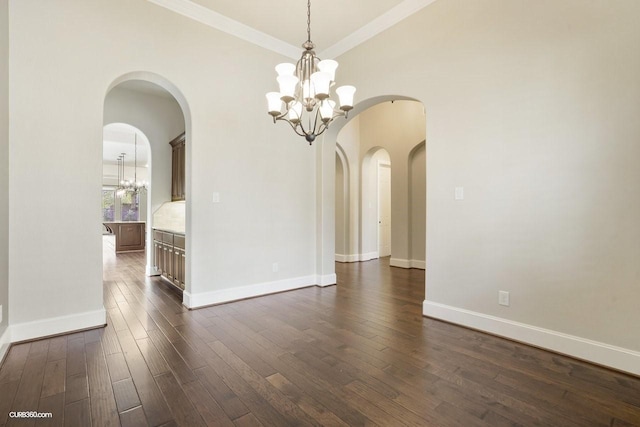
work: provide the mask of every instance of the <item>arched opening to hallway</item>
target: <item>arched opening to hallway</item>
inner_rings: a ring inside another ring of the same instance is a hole
[[[339,262],[366,261],[390,254],[389,265],[404,268],[425,268],[426,225],[426,120],[424,106],[416,100],[387,97],[374,102],[365,102],[368,108],[363,108],[355,115],[336,133],[336,197],[335,260]],[[390,192],[389,214],[385,215],[380,190],[387,182]],[[385,247],[385,218],[388,222],[389,245]],[[389,174],[389,180],[380,182],[378,178],[383,177]]]
[[[111,230],[120,244],[103,246],[103,260],[113,260],[109,270],[103,264],[103,277],[119,277],[107,273],[120,274],[120,264],[135,281],[148,282],[145,276],[163,276],[169,280],[154,278],[153,284],[163,283],[167,289],[179,292],[188,281],[187,235],[188,217],[188,190],[189,172],[188,137],[189,112],[183,96],[170,82],[155,74],[138,72],[125,75],[113,82],[105,96],[104,102],[105,148],[103,174],[103,185],[113,190],[115,206]],[[176,153],[170,142],[177,140],[188,142],[182,146],[181,169],[181,199],[175,197]],[[120,180],[133,181],[135,174],[139,182],[146,182],[146,191],[116,191]],[[115,156],[125,152],[124,170],[116,173]],[[137,140],[137,169],[133,165],[134,161],[133,148]],[[159,241],[166,244],[161,253],[155,250]],[[128,203],[136,209],[124,210]]]

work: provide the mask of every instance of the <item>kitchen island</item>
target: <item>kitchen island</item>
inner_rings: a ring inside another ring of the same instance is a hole
[[[143,221],[114,221],[110,222],[103,222],[104,227],[110,232],[108,233],[115,235],[115,250],[116,254],[120,253],[141,251],[145,251],[145,229],[146,223]]]

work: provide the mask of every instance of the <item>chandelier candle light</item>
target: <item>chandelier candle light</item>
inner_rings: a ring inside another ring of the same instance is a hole
[[[339,108],[336,108],[336,102],[331,99],[330,90],[335,84],[335,72],[338,66],[337,62],[333,60],[321,60],[316,56],[314,51],[315,45],[311,42],[310,27],[310,0],[308,0],[307,9],[307,41],[301,46],[305,49],[297,64],[287,63],[278,64],[275,68],[278,75],[279,92],[270,92],[266,94],[268,105],[268,112],[273,118],[273,122],[283,120],[290,124],[293,129],[298,135],[304,136],[310,146],[317,136],[323,133],[334,119],[342,116],[346,118],[349,112],[353,107],[353,100],[356,87],[347,85],[339,87],[334,90],[339,99]]]

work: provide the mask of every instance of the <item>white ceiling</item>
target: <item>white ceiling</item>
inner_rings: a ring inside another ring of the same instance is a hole
[[[276,2],[261,0],[192,0],[195,2],[230,18],[298,47],[306,40],[307,2],[303,0],[280,0]],[[398,5],[403,0],[368,0],[364,1],[340,0],[317,0],[311,2],[311,30],[312,40],[316,45],[319,52],[336,43],[367,23]]]
[[[136,134],[137,136],[137,163],[138,167],[145,167],[149,161],[148,150],[149,145],[148,140],[144,134],[130,125],[124,124],[116,123],[105,126],[103,132],[103,163],[108,164],[117,164],[117,158],[123,153],[125,153],[125,166],[134,166]]]
[[[303,0],[280,0],[276,2],[260,0],[147,0],[153,3],[240,38],[295,59],[301,55],[301,44],[307,39],[307,2]],[[324,59],[335,58],[437,0],[316,0],[311,2],[311,39],[315,43],[318,56]]]

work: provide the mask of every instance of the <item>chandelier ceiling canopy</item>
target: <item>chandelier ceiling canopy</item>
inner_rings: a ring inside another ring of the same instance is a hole
[[[339,106],[331,97],[331,90],[335,83],[335,73],[339,63],[333,60],[320,60],[315,54],[314,50],[315,46],[311,40],[310,21],[310,0],[307,1],[307,40],[302,46],[304,50],[300,59],[297,64],[287,63],[280,64],[275,67],[278,77],[279,92],[270,92],[266,94],[268,106],[268,112],[273,118],[274,123],[281,120],[287,122],[298,135],[303,136],[310,144],[329,127],[330,123],[337,117],[347,117],[348,113],[353,107],[353,100],[356,87],[347,85],[339,87],[334,91],[338,98]]]

